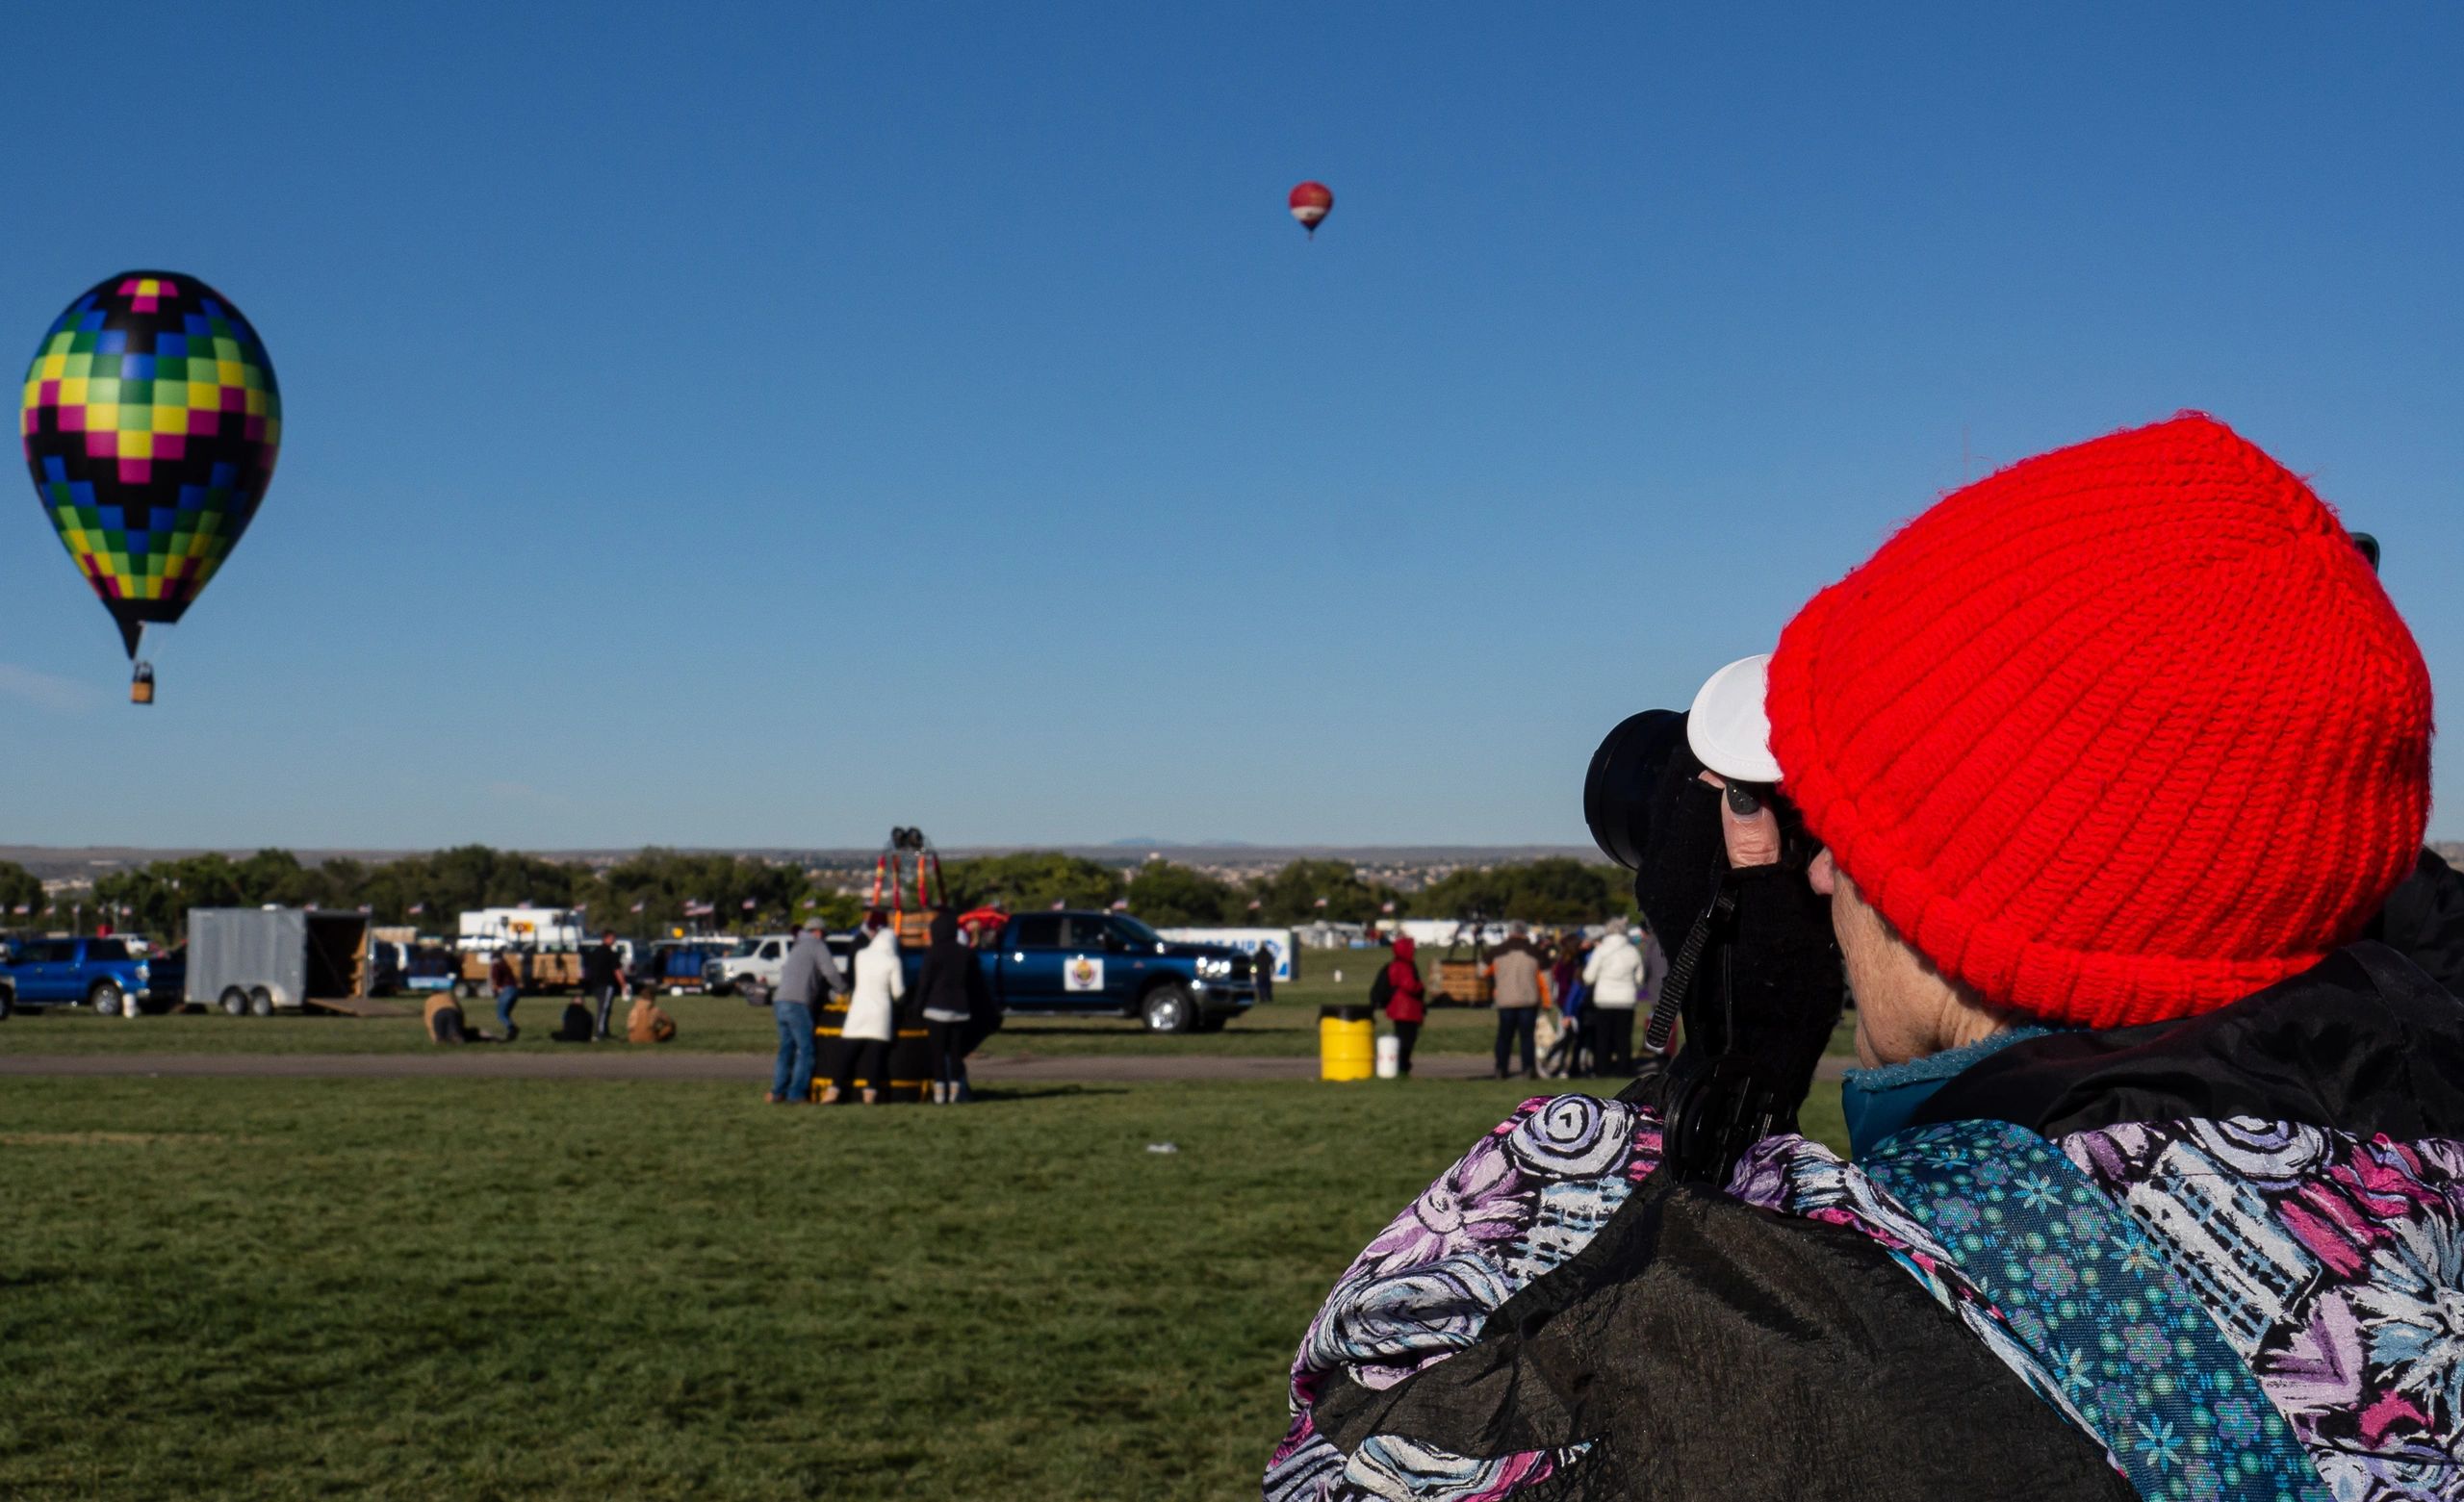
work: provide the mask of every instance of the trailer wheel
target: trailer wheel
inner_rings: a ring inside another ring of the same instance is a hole
[[[218,1007],[229,1016],[238,1017],[245,1015],[248,1007],[248,996],[241,987],[231,986],[224,989],[218,999]]]
[[[248,1005],[250,1013],[257,1017],[270,1017],[274,1010],[273,999],[267,987],[259,986],[250,989],[248,993]]]

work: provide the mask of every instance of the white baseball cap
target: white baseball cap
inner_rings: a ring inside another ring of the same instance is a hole
[[[1769,652],[1737,660],[1713,673],[1694,698],[1688,719],[1688,743],[1696,757],[1708,769],[1733,781],[1772,784],[1783,780],[1782,770],[1769,750],[1769,723],[1765,706]]]

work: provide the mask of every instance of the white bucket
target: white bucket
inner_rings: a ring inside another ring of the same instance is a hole
[[[1377,1079],[1399,1079],[1400,1047],[1399,1039],[1390,1032],[1379,1036],[1375,1042],[1375,1056],[1374,1069]]]

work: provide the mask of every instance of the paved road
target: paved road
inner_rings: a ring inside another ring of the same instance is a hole
[[[772,1056],[592,1049],[547,1053],[472,1047],[449,1051],[395,1054],[192,1055],[167,1054],[0,1055],[0,1076],[321,1078],[324,1079],[463,1078],[767,1082]],[[970,1076],[978,1084],[1199,1081],[1295,1080],[1317,1078],[1318,1061],[1312,1057],[1190,1055],[1052,1056],[993,1054],[970,1060]],[[1419,1077],[1472,1080],[1488,1074],[1488,1059],[1476,1056],[1424,1056],[1415,1061]],[[1826,1058],[1819,1073],[1835,1080],[1843,1059]]]

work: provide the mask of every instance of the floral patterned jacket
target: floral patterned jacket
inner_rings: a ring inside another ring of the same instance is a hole
[[[2008,1100],[2025,1123],[1975,1114],[1919,1123],[1853,1165],[1802,1135],[1772,1136],[1746,1157],[1721,1193],[1774,1236],[1844,1238],[1937,1308],[1938,1360],[1983,1356],[2107,1466],[2099,1482],[2038,1459],[1996,1480],[1988,1456],[2032,1422],[2014,1409],[1923,1414],[1931,1426],[1975,1423],[1976,1494],[2102,1495],[2464,1499],[2464,1006],[2374,946],[2359,946],[2309,975],[2193,1023],[2017,1044],[1945,1092],[1953,1112]],[[1619,1391],[1617,1353],[1644,1340],[1683,1342],[1685,1302],[1659,1302],[1642,1318],[1590,1311],[1676,1259],[1705,1257],[1668,1217],[1645,1235],[1615,1229],[1646,1208],[1661,1145],[1654,1113],[1621,1102],[1568,1096],[1530,1100],[1474,1147],[1361,1253],[1309,1328],[1292,1370],[1293,1423],[1264,1480],[1268,1502],[1752,1494],[1758,1488],[1726,1457],[1649,1455],[1667,1413],[1703,1395],[1681,1390]],[[1808,1433],[1737,1435],[1822,1454],[1822,1406],[1866,1402],[1851,1367],[1861,1339],[1811,1339],[1806,1293],[1742,1243],[1735,1269],[1696,1265],[1687,1280],[1749,1279],[1735,1306],[1771,1305],[1771,1364],[1731,1389],[1796,1384],[1792,1362],[1824,1362],[1840,1396],[1801,1399],[1777,1423]],[[1819,1465],[1785,1485],[1789,1494],[1878,1495],[1889,1478],[1869,1470],[1831,1489]],[[2169,1095],[2278,1110],[2131,1119]]]

